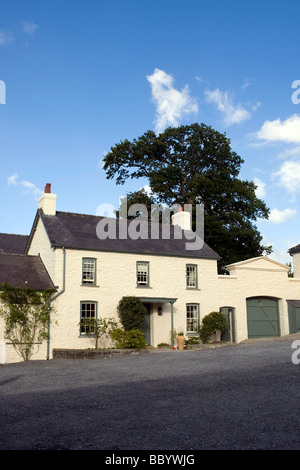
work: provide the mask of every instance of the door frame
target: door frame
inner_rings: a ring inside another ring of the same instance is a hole
[[[147,314],[144,315],[144,320],[141,328],[144,333],[144,337],[147,345],[151,345],[151,303],[146,303],[143,302],[144,307],[145,306],[147,310]]]

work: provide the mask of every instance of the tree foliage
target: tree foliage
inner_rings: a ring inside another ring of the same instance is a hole
[[[81,319],[80,328],[89,335],[93,336],[95,341],[95,349],[98,349],[99,341],[103,338],[108,338],[110,334],[117,326],[117,322],[115,322],[113,318],[96,318],[86,317]]]
[[[50,320],[50,314],[53,309],[50,299],[53,292],[52,288],[44,291],[38,291],[29,287],[24,288],[18,287],[14,287],[8,283],[2,283],[0,286],[0,315],[4,318],[5,328],[4,334],[6,338],[10,340],[17,353],[26,361],[30,359],[33,353],[34,345],[48,338],[48,327]]]
[[[121,299],[119,303],[117,308],[120,321],[125,331],[128,331],[137,329],[141,329],[144,320],[144,316],[147,312],[146,308],[143,304],[140,299],[134,296],[129,296]]]
[[[123,141],[113,146],[104,159],[104,168],[108,179],[116,178],[116,184],[122,184],[129,178],[147,178],[153,194],[146,203],[164,203],[169,206],[200,203],[204,204],[205,226],[205,242],[221,256],[220,271],[222,272],[227,264],[271,252],[271,247],[262,246],[262,238],[254,223],[259,219],[268,218],[269,210],[264,202],[255,195],[256,186],[253,181],[239,179],[240,170],[244,160],[231,149],[230,141],[227,136],[216,131],[209,126],[195,123],[189,126],[181,126],[177,128],[169,128],[159,135],[150,130],[136,139]],[[128,204],[132,201],[145,204],[145,192],[129,193]]]
[[[202,324],[199,330],[199,334],[200,338],[204,343],[208,342],[208,341],[211,336],[213,332],[218,331],[224,332],[228,327],[228,320],[225,315],[220,312],[214,311],[204,316],[202,320]]]

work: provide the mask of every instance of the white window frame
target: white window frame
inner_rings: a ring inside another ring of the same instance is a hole
[[[191,289],[197,289],[198,287],[198,266],[194,264],[187,264],[186,267],[186,288]]]
[[[96,285],[96,258],[85,257],[83,258],[82,259],[82,285]],[[85,267],[85,262],[88,266]],[[89,279],[89,274],[90,276],[92,273],[92,275]]]
[[[136,277],[137,287],[149,287],[149,262],[141,261],[137,261],[136,268]],[[139,266],[140,266],[142,265],[146,266],[147,269],[145,270],[139,270]]]
[[[195,303],[190,303],[186,304],[186,319],[187,333],[190,334],[194,334],[198,333],[199,323],[199,304]]]
[[[80,304],[80,336],[90,336],[94,334],[94,330],[92,332],[88,326],[84,332],[84,328],[81,324],[83,318],[89,318],[97,320],[98,310],[98,302],[96,301],[90,301],[86,300],[88,301],[81,301]],[[85,312],[84,310],[85,315],[83,315],[83,305],[85,305]],[[90,307],[93,305],[94,308]]]

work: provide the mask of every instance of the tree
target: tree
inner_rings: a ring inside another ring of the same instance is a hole
[[[4,317],[5,329],[4,334],[6,338],[10,340],[17,353],[26,361],[30,359],[33,353],[33,348],[35,344],[39,343],[48,338],[48,328],[50,320],[50,314],[53,309],[50,299],[53,292],[52,288],[42,291],[38,291],[29,287],[24,288],[18,287],[14,287],[7,283],[0,284],[0,300],[2,301],[0,309],[0,315]]]
[[[99,318],[99,319],[88,317],[86,317],[81,320],[80,324],[80,328],[89,335],[93,336],[95,340],[95,349],[98,349],[99,340],[103,337],[109,337],[110,333],[117,327],[117,323],[111,318],[108,319],[104,318]]]
[[[264,202],[255,195],[255,182],[239,179],[240,168],[245,161],[231,149],[230,141],[226,136],[203,124],[196,123],[189,126],[181,126],[177,128],[168,128],[158,136],[151,130],[131,142],[127,140],[115,145],[105,156],[104,163],[107,179],[116,178],[117,184],[122,184],[129,178],[148,178],[150,187],[153,193],[151,200],[171,206],[178,204],[204,204],[205,226],[205,242],[223,258],[219,264],[220,273],[224,271],[227,264],[271,252],[271,247],[262,246],[262,238],[254,223],[258,218],[268,218],[269,210]],[[138,202],[138,193],[131,193],[130,198]]]

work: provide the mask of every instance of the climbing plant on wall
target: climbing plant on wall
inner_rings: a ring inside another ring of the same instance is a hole
[[[5,338],[9,340],[18,354],[26,361],[30,359],[34,352],[34,346],[42,343],[42,341],[48,339],[48,329],[50,322],[50,313],[54,310],[50,300],[54,290],[50,289],[42,291],[38,291],[30,287],[15,287],[6,282],[0,285],[0,315],[4,320],[4,332]]]

